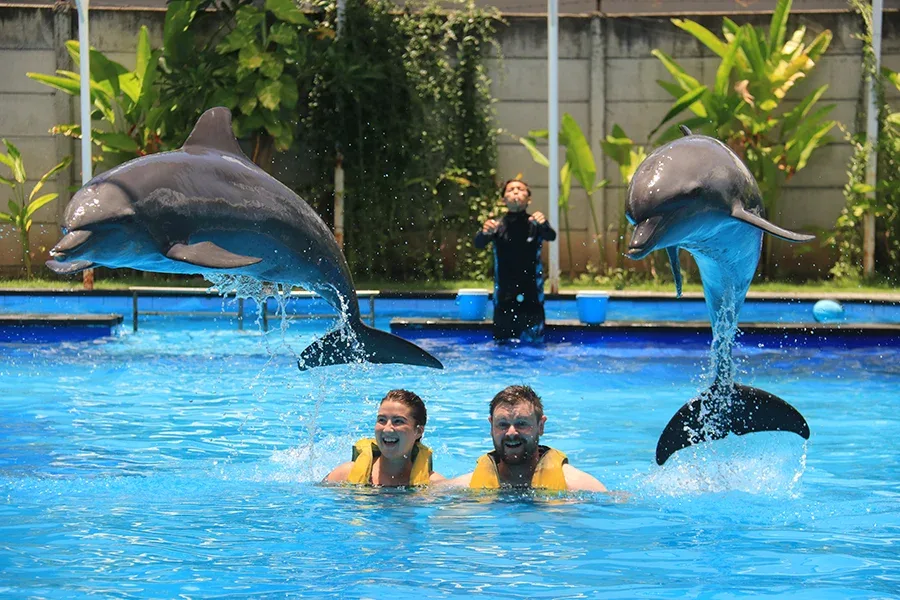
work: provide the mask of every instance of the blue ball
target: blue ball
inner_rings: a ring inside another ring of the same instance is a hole
[[[822,323],[840,321],[844,320],[844,308],[839,302],[832,300],[820,300],[813,306],[813,315],[816,321]]]

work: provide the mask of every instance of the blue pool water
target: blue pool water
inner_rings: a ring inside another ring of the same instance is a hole
[[[149,318],[138,331],[95,342],[0,346],[0,597],[155,597],[463,598],[701,597],[884,598],[900,594],[900,467],[898,463],[900,348],[739,349],[739,380],[782,396],[805,414],[813,434],[808,443],[791,434],[756,434],[682,451],[660,469],[653,461],[657,436],[677,408],[702,388],[708,353],[704,347],[557,344],[538,348],[501,347],[449,338],[420,341],[446,365],[444,372],[393,365],[351,365],[298,373],[294,357],[328,322],[292,322],[287,332],[236,331],[229,320]],[[584,495],[563,498],[516,494],[494,496],[321,487],[318,483],[331,467],[348,459],[351,442],[371,432],[377,400],[393,386],[415,390],[426,400],[430,414],[425,440],[435,451],[435,468],[448,477],[470,470],[479,454],[488,449],[487,404],[494,393],[510,383],[529,383],[543,396],[548,420],[544,441],[568,453],[571,462],[627,496]]]

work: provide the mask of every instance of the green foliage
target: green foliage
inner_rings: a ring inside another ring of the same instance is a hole
[[[449,4],[409,4],[399,13],[396,4],[385,0],[347,2],[342,32],[317,56],[308,85],[307,111],[299,124],[304,157],[314,176],[301,189],[322,215],[329,218],[333,202],[333,171],[337,152],[341,153],[346,174],[345,215],[345,253],[356,277],[396,279],[487,276],[491,261],[488,253],[472,248],[473,227],[490,213],[498,197],[494,179],[497,153],[496,132],[492,124],[493,110],[484,58],[493,41],[496,16],[467,3],[447,11]],[[336,30],[336,5],[330,1],[323,4],[323,25]],[[444,262],[455,250],[456,262]]]
[[[19,234],[26,274],[29,280],[32,276],[29,234],[35,213],[41,208],[58,197],[58,193],[46,193],[39,196],[39,193],[48,180],[71,163],[71,157],[67,157],[40,178],[26,197],[25,192],[25,185],[27,177],[21,154],[15,145],[4,139],[7,153],[0,153],[0,163],[8,167],[11,173],[11,177],[0,176],[0,182],[12,188],[12,198],[8,200],[9,213],[0,212],[0,222],[12,223],[16,228]]]
[[[629,137],[619,125],[615,124],[612,132],[600,143],[605,154],[618,165],[621,182],[627,188],[632,178],[638,167],[648,155],[645,147],[637,144]],[[624,208],[619,211],[618,235],[616,242],[617,269],[622,269],[624,265],[624,256],[627,249],[627,242],[630,237],[630,226],[626,219]]]
[[[874,149],[865,140],[865,133],[859,133],[849,138],[855,149],[848,168],[849,179],[844,191],[846,205],[836,223],[835,230],[829,241],[838,251],[838,258],[831,272],[837,280],[858,281],[863,278],[863,218],[868,213],[875,215],[876,235],[876,275],[896,282],[900,277],[900,173],[900,112],[893,112],[885,98],[884,87],[892,84],[900,91],[900,74],[884,67],[878,72],[872,44],[872,6],[860,0],[852,0],[851,4],[864,22],[863,34],[855,36],[863,42],[863,68],[866,86],[874,84],[878,109],[878,139]],[[868,164],[873,150],[877,152],[875,187],[867,182]]]
[[[598,247],[601,264],[605,263],[605,252],[603,252],[603,236],[592,195],[610,183],[605,179],[597,181],[597,165],[589,143],[578,123],[569,113],[564,113],[559,132],[559,144],[565,148],[565,160],[560,171],[560,191],[558,199],[559,206],[563,209],[565,228],[569,230],[568,214],[572,180],[574,178],[584,191],[594,226],[595,235],[593,240]],[[528,137],[519,138],[520,143],[528,149],[535,162],[549,168],[551,162],[537,147],[537,139],[546,139],[550,136],[548,130],[531,130]],[[567,235],[567,249],[569,257],[570,273],[574,264],[570,237]]]
[[[91,116],[92,121],[102,121],[106,126],[91,130],[92,141],[102,151],[92,159],[106,169],[136,157],[156,152],[165,148],[159,132],[164,110],[158,106],[157,67],[159,52],[151,49],[147,27],[142,26],[138,36],[134,70],[130,71],[97,50],[90,49],[90,92],[93,109]],[[28,77],[73,96],[79,96],[81,80],[79,72],[58,70],[56,76],[37,73],[27,73]],[[52,133],[81,138],[81,125],[73,123],[54,126]],[[67,41],[66,47],[76,66],[80,64],[80,44],[76,41]]]
[[[831,30],[824,30],[807,43],[805,26],[801,26],[788,35],[787,22],[792,0],[779,0],[767,30],[747,24],[740,26],[723,16],[722,38],[690,19],[672,19],[673,24],[692,35],[721,58],[713,86],[702,84],[675,61],[660,50],[652,51],[672,76],[675,82],[659,81],[659,85],[674,97],[675,103],[650,136],[687,110],[694,115],[669,127],[656,139],[657,144],[679,137],[678,126],[683,125],[722,140],[738,153],[758,182],[770,219],[778,214],[778,202],[783,186],[794,174],[807,166],[814,151],[831,141],[828,135],[837,122],[827,118],[834,105],[819,106],[818,102],[828,87],[822,86],[799,100],[792,108],[783,106],[795,84],[810,73],[830,44],[832,37]],[[769,263],[764,260],[764,272]]]
[[[265,0],[264,9],[254,4],[243,4],[235,11],[233,28],[216,47],[217,54],[222,55],[233,68],[229,68],[228,76],[234,78],[229,85],[218,89],[212,102],[231,108],[234,114],[234,127],[237,137],[249,137],[263,131],[273,138],[277,150],[284,151],[290,147],[294,136],[293,123],[299,96],[296,79],[296,68],[305,63],[301,26],[308,28],[311,24],[292,0]]]
[[[274,151],[285,151],[292,146],[296,132],[298,105],[301,93],[299,83],[310,69],[312,47],[320,37],[334,36],[327,28],[314,30],[310,21],[292,0],[267,0],[263,3],[241,0],[232,3],[216,4],[210,0],[174,0],[168,4],[164,32],[161,87],[169,105],[172,137],[179,141],[185,138],[197,116],[211,106],[227,106],[232,112],[236,137],[253,140],[252,159],[265,168],[269,168]],[[208,10],[215,4],[217,11]]]

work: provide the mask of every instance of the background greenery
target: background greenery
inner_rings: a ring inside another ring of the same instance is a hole
[[[204,109],[222,104],[233,110],[235,131],[254,161],[294,187],[329,223],[333,218],[334,168],[339,159],[345,167],[345,253],[356,279],[363,281],[481,281],[490,275],[491,255],[471,247],[473,229],[496,207],[497,136],[485,60],[500,53],[494,36],[504,24],[496,13],[476,8],[472,2],[411,2],[401,7],[386,0],[349,0],[341,18],[334,0],[318,0],[302,13],[292,0],[172,0],[167,6],[162,48],[152,49],[146,28],[139,33],[133,71],[91,49],[91,85],[100,169],[146,154],[179,147]],[[618,164],[622,182],[627,183],[636,166],[653,147],[671,140],[681,124],[724,140],[741,155],[759,181],[769,213],[775,215],[782,187],[828,139],[836,123],[827,117],[831,107],[818,105],[824,86],[802,97],[792,97],[795,82],[811,73],[831,41],[831,31],[808,36],[803,26],[788,28],[791,0],[780,0],[768,26],[739,25],[723,17],[720,36],[687,18],[671,22],[721,58],[713,85],[706,85],[659,49],[653,52],[673,78],[659,83],[674,98],[671,108],[646,142],[635,142],[617,125],[601,144],[605,156]],[[870,209],[878,216],[878,278],[894,282],[900,270],[900,183],[897,172],[900,149],[900,118],[882,101],[878,189],[865,189],[865,165],[869,150],[857,136],[850,139],[858,149],[848,168],[847,206],[829,240],[840,254],[832,277],[855,282],[861,277],[861,214]],[[560,140],[566,151],[560,200],[564,220],[571,193],[585,194],[595,232],[596,260],[581,277],[570,274],[572,282],[622,289],[650,279],[657,286],[672,278],[657,256],[638,269],[620,260],[629,225],[624,222],[599,224],[592,195],[609,182],[597,178],[597,161],[578,123],[564,114]],[[62,71],[53,75],[29,73],[32,78],[71,94],[78,94],[79,73]],[[303,173],[277,172],[279,151],[300,159]],[[534,131],[523,142],[541,164],[548,163],[535,144],[547,131]],[[874,73],[871,63],[867,73],[883,86],[900,84],[897,73]],[[852,0],[867,33],[871,12],[870,2]],[[608,265],[602,244],[616,232],[617,260]],[[80,137],[78,124],[58,124],[57,134]],[[77,65],[81,50],[73,40],[66,46]],[[129,277],[135,274],[118,270],[101,276]],[[861,36],[870,57],[870,33]],[[772,275],[763,259],[762,275]]]

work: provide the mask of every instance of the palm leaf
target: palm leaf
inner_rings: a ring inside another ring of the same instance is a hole
[[[672,19],[673,24],[694,36],[698,40],[720,57],[724,57],[728,51],[728,45],[724,43],[713,33],[698,23],[694,21],[686,19]]]
[[[700,99],[708,90],[704,85],[685,94],[674,104],[655,128],[650,133],[648,137],[652,137],[663,125]]]
[[[772,17],[770,25],[768,51],[769,57],[782,47],[786,31],[787,21],[791,6],[791,0],[779,0]]]
[[[25,218],[30,220],[35,212],[58,197],[58,193],[49,193],[37,198],[28,204],[25,211]]]
[[[51,169],[51,170],[44,174],[32,190],[29,196],[29,202],[49,179],[54,175],[71,164],[72,160],[72,156],[67,156],[58,164]]]
[[[528,150],[535,162],[549,169],[550,163],[546,156],[538,150],[533,139],[525,138],[519,138],[520,143]]]

